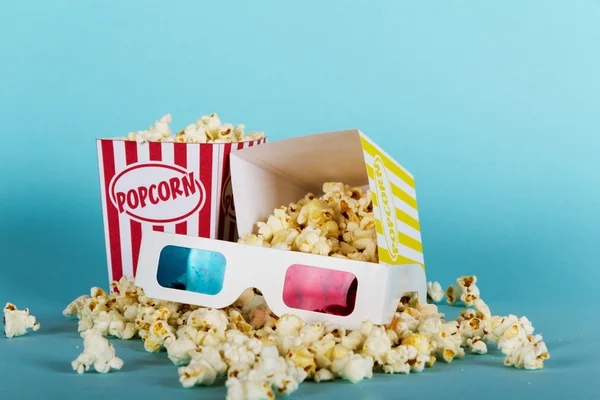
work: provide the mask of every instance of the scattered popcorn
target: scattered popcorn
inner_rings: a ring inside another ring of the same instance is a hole
[[[420,355],[430,355],[433,349],[433,346],[425,335],[420,333],[408,333],[402,340],[402,345],[408,346],[412,346],[417,350]]]
[[[4,316],[3,320],[4,328],[4,333],[7,338],[11,338],[24,335],[26,334],[28,329],[35,331],[39,330],[40,326],[39,322],[36,322],[36,317],[29,314],[29,310],[26,308],[23,310],[18,310],[16,306],[10,303],[7,303],[4,308]]]
[[[82,295],[73,301],[63,310],[62,314],[67,317],[72,317],[78,315],[85,304],[89,297],[88,295]]]
[[[467,342],[468,347],[472,353],[479,354],[486,354],[487,352],[487,346],[485,343],[479,336],[476,336],[468,339]]]
[[[252,380],[242,380],[235,378],[228,378],[225,384],[227,388],[226,400],[271,400],[275,399],[275,395],[273,392],[269,383],[265,381],[261,382]]]
[[[465,356],[465,353],[462,347],[462,338],[460,330],[460,324],[454,321],[442,323],[441,330],[431,336],[431,342],[434,347],[435,355],[443,359],[445,362],[450,363],[455,358],[461,358]]]
[[[441,331],[443,326],[444,321],[438,316],[426,316],[418,320],[418,324],[417,331],[429,337]]]
[[[294,315],[290,314],[285,314],[279,319],[276,324],[276,331],[277,335],[298,336],[304,324],[304,323],[300,318]]]
[[[475,299],[479,298],[480,293],[478,288],[476,285],[477,280],[476,276],[462,276],[456,280],[456,287],[452,285],[449,286],[446,291],[447,300],[448,304],[455,305],[458,301],[463,302],[467,306],[472,306]]]
[[[514,323],[506,329],[499,341],[498,347],[506,356],[505,365],[526,369],[539,369],[544,367],[544,360],[550,357],[542,336],[538,334],[533,335],[534,329],[527,318],[522,317],[518,322]]]
[[[133,338],[137,332],[136,326],[134,322],[129,322],[126,317],[114,310],[111,310],[111,320],[108,329],[108,334],[120,339],[127,340]]]
[[[300,347],[290,350],[287,355],[287,359],[291,361],[296,367],[300,368],[306,372],[310,378],[312,377],[316,371],[317,367],[315,359],[315,355],[313,351],[304,347]]]
[[[124,277],[110,285],[117,290],[109,294],[100,288],[92,288],[89,295],[80,296],[63,310],[64,316],[76,316],[79,320],[78,328],[84,340],[84,351],[73,363],[73,368],[81,374],[93,367],[102,372],[119,368],[122,363],[104,336],[112,336],[122,339],[141,339],[147,352],[158,352],[164,347],[168,357],[178,368],[180,381],[184,387],[213,384],[219,376],[226,376],[227,399],[274,399],[276,394],[286,395],[294,392],[305,379],[321,382],[340,378],[355,382],[372,377],[374,367],[388,374],[419,372],[434,365],[438,357],[448,362],[465,356],[465,350],[473,354],[486,354],[490,344],[496,344],[506,356],[505,365],[528,369],[543,368],[543,361],[550,357],[541,335],[534,335],[534,329],[527,317],[493,316],[475,285],[475,277],[461,277],[447,298],[475,307],[463,309],[456,321],[446,321],[435,305],[422,302],[415,295],[403,297],[390,324],[382,327],[365,320],[358,330],[350,331],[330,323],[306,323],[295,315],[273,316],[259,290],[248,289],[230,306],[220,310],[170,302],[148,298],[142,289],[134,286],[132,278]],[[369,202],[360,191],[352,192],[344,184],[325,184],[328,195],[323,197],[333,213],[330,221],[323,203],[311,202],[316,197],[308,195],[292,208],[288,219],[280,212],[268,223],[272,238],[293,247],[302,229],[295,225],[304,205],[313,204],[303,215],[310,224],[338,222],[337,209],[346,210],[348,217],[337,226],[353,242],[365,234],[359,230],[368,225]],[[337,244],[351,255],[361,251],[343,239]],[[318,242],[336,229],[324,229],[322,225],[306,232],[318,231]],[[348,196],[343,204],[332,201]]]
[[[484,330],[485,335],[484,340],[488,343],[497,343],[504,334],[505,331],[514,323],[518,322],[519,318],[512,314],[505,317],[497,316],[493,316],[488,320],[486,322],[486,327]]]
[[[287,360],[280,356],[276,346],[268,346],[263,348],[258,361],[248,375],[248,379],[261,381],[266,380],[274,387],[277,393],[289,395],[297,389],[299,384],[305,380],[309,373],[306,367],[304,368],[295,362],[299,361],[290,356]],[[299,364],[304,364],[301,360]]]
[[[386,354],[391,350],[392,344],[390,339],[385,331],[380,329],[381,330],[377,330],[366,339],[362,349],[362,355],[371,356],[378,365],[383,365],[385,361]]]
[[[227,375],[229,378],[233,378],[246,379],[253,365],[247,363],[239,362],[229,364],[229,369],[228,367]]]
[[[382,371],[389,374],[398,373],[409,374],[411,370],[411,364],[414,365],[417,370],[421,368],[416,365],[422,365],[424,369],[424,363],[418,363],[417,361],[419,354],[416,348],[410,345],[401,345],[389,351],[386,355],[386,361]]]
[[[394,317],[391,323],[387,327],[396,333],[399,338],[401,339],[410,332],[416,331],[420,321],[408,312],[404,311],[403,313],[396,312]]]
[[[442,301],[444,297],[445,293],[440,283],[438,282],[428,282],[427,285],[427,293],[428,295],[434,303],[438,303]]]
[[[363,346],[366,339],[365,335],[358,331],[349,332],[347,336],[342,337],[341,346],[348,350],[352,351],[356,351]]]
[[[259,339],[248,339],[247,336],[244,343],[227,342],[222,345],[222,352],[224,357],[228,364],[242,363],[249,364],[253,364],[255,361],[257,355],[257,351],[253,351],[252,349],[248,348],[248,344],[253,345],[252,343],[247,343],[251,340],[257,341],[255,346],[258,350],[262,344]]]
[[[197,344],[192,340],[186,337],[175,339],[171,336],[168,336],[165,340],[164,345],[168,353],[168,357],[175,365],[179,366],[183,365],[188,364],[191,359],[192,355],[197,349]]]
[[[477,312],[481,314],[481,318],[487,320],[491,318],[492,317],[491,312],[489,308],[485,302],[480,298],[476,298],[473,303],[477,311]]]
[[[330,371],[326,369],[319,369],[315,374],[313,380],[318,383],[321,382],[330,381],[335,379],[335,375]]]
[[[102,373],[108,373],[111,369],[120,370],[123,365],[123,361],[117,357],[113,346],[103,337],[101,333],[95,330],[89,330],[84,333],[84,351],[72,363],[72,367],[78,374],[82,374],[87,371],[93,366],[95,371]]]
[[[469,319],[466,319],[459,323],[459,329],[463,340],[461,345],[465,346],[468,340],[477,337],[483,337],[485,334],[485,321],[477,317],[473,317]]]
[[[218,376],[224,374],[227,370],[227,364],[222,359],[218,350],[210,347],[199,347],[193,354],[189,366],[180,367],[178,371],[182,385],[187,388],[199,385],[212,385]]]
[[[316,341],[321,339],[324,335],[324,327],[322,323],[318,323],[314,324],[307,324],[303,326],[299,333],[299,336],[304,346],[309,346]]]
[[[354,383],[361,381],[366,378],[368,379],[372,378],[374,362],[373,358],[369,356],[362,356],[358,354],[348,355],[343,358],[333,361],[333,372],[342,378]]]
[[[524,343],[523,345],[516,348],[508,354],[505,360],[505,365],[520,368],[532,370],[533,369],[540,369],[544,367],[544,360],[550,358],[547,348],[541,335],[537,334],[538,335],[529,335],[527,338],[528,342]]]
[[[273,387],[278,394],[289,395],[297,389],[299,384],[305,380],[307,373],[302,368],[298,367],[290,360],[285,360],[279,353],[275,346],[265,346],[261,351],[257,362],[250,368],[242,364],[235,364],[233,374],[230,370],[226,384],[228,391],[227,398],[253,399],[255,398],[262,399],[266,396],[271,399],[274,398]],[[255,395],[260,397],[251,397]]]
[[[309,348],[315,355],[315,361],[317,368],[322,369],[327,369],[331,368],[332,359],[335,355],[334,352],[334,348],[336,348],[336,342],[334,339],[333,335],[329,334],[322,338],[312,343]],[[343,355],[347,355],[348,350],[344,349],[345,351]]]
[[[220,337],[224,337],[229,321],[227,315],[224,311],[210,308],[200,308],[191,313],[188,318],[188,326],[206,331],[207,332],[212,332]]]

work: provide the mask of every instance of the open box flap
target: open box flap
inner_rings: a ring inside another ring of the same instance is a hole
[[[365,135],[360,131],[360,139],[372,194],[378,241],[379,260],[383,263],[395,265],[416,263],[424,266],[424,262],[414,178],[409,172]]]

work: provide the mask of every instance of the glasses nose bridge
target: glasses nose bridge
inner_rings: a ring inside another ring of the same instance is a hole
[[[240,260],[239,256],[231,257],[229,254],[226,261],[226,269],[224,279],[223,292],[223,296],[228,298],[233,297],[231,303],[235,302],[246,290],[252,288],[257,289],[264,295],[268,293],[272,301],[276,295],[277,287],[282,285],[278,275],[282,272],[274,268],[276,267],[284,270],[288,267],[284,265],[273,266],[273,268],[269,268],[259,261],[255,262],[246,260]]]

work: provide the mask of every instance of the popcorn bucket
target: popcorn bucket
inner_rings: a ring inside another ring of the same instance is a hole
[[[146,142],[142,143],[117,139],[97,139],[98,158],[109,280],[117,280],[124,276],[135,277],[142,237],[142,231],[146,229],[230,241],[237,241],[236,219],[230,175],[229,157],[232,152],[264,143],[268,140],[264,138],[255,141],[215,144]]]

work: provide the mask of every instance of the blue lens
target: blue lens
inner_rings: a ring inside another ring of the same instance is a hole
[[[216,295],[222,290],[226,263],[225,257],[220,253],[211,251],[196,249],[192,249],[175,246],[166,246],[161,252],[158,265],[157,278],[159,284],[164,287],[195,292],[210,295]]]

